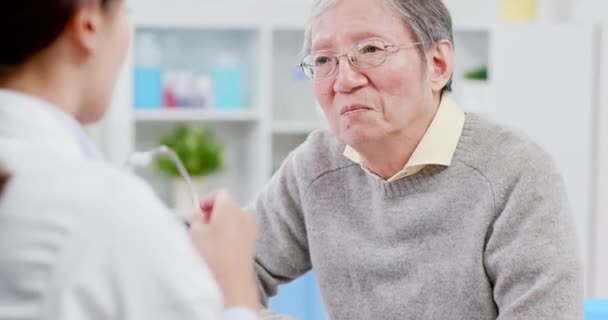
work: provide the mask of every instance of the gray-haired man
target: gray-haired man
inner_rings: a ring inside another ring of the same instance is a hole
[[[334,319],[580,319],[582,315],[582,274],[574,229],[561,177],[550,158],[534,143],[472,114],[465,114],[449,97],[453,64],[452,28],[450,15],[441,0],[322,0],[315,3],[310,27],[306,33],[305,56],[301,66],[313,82],[315,94],[331,127],[331,132],[321,131],[311,134],[305,143],[290,155],[250,209],[256,213],[259,227],[257,266],[259,281],[266,295],[275,295],[277,286],[293,279],[314,268],[329,315]]]

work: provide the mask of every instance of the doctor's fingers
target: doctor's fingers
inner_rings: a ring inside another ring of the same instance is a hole
[[[231,194],[225,190],[221,190],[216,193],[214,201],[213,210],[210,219],[204,221],[207,222],[205,227],[211,229],[216,229],[221,232],[228,233],[233,232],[238,233],[242,233],[241,237],[250,238],[255,238],[257,233],[257,229],[254,215],[248,213],[240,207]]]
[[[219,221],[234,219],[234,215],[239,215],[242,211],[237,203],[231,193],[225,190],[219,190],[215,195],[213,201],[213,205],[211,209],[209,222],[221,222]]]
[[[247,213],[235,204],[234,206],[216,206],[211,220],[207,222],[201,215],[191,223],[190,233],[193,240],[201,252],[204,257],[218,250],[223,253],[227,250],[231,250],[247,258],[252,258],[255,254],[255,246],[257,235],[257,227],[254,215]]]

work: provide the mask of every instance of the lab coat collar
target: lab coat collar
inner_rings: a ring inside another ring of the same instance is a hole
[[[51,149],[66,156],[87,159],[97,158],[96,148],[87,136],[80,124],[70,115],[64,112],[59,108],[41,99],[14,91],[0,89],[0,138],[13,140],[30,145],[46,149]]]

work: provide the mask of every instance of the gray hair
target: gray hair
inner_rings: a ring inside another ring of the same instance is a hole
[[[453,43],[453,39],[452,20],[449,12],[442,0],[382,0],[387,8],[389,9],[411,29],[415,37],[415,41],[423,43],[419,48],[419,50],[422,56],[435,45],[443,40],[448,40]],[[315,20],[321,16],[328,9],[335,4],[336,0],[315,0],[305,34],[303,49],[303,56],[307,55],[311,53],[312,39],[312,26]],[[451,91],[452,87],[452,77],[442,89],[442,92]],[[426,60],[422,60],[426,65]]]

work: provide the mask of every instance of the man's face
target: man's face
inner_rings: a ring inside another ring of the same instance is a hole
[[[432,98],[432,90],[426,75],[424,59],[416,46],[387,49],[388,56],[383,64],[371,69],[362,70],[354,68],[348,61],[348,57],[341,57],[336,71],[331,77],[314,80],[314,92],[334,133],[344,142],[356,148],[359,145],[381,140],[395,135],[406,136],[409,128],[420,119],[428,118],[428,112],[435,112],[429,106],[428,100]],[[410,44],[416,41],[409,29],[378,0],[339,0],[316,20],[312,28],[312,53],[323,51],[330,51],[336,54],[341,54],[360,42],[378,38],[388,45]]]

